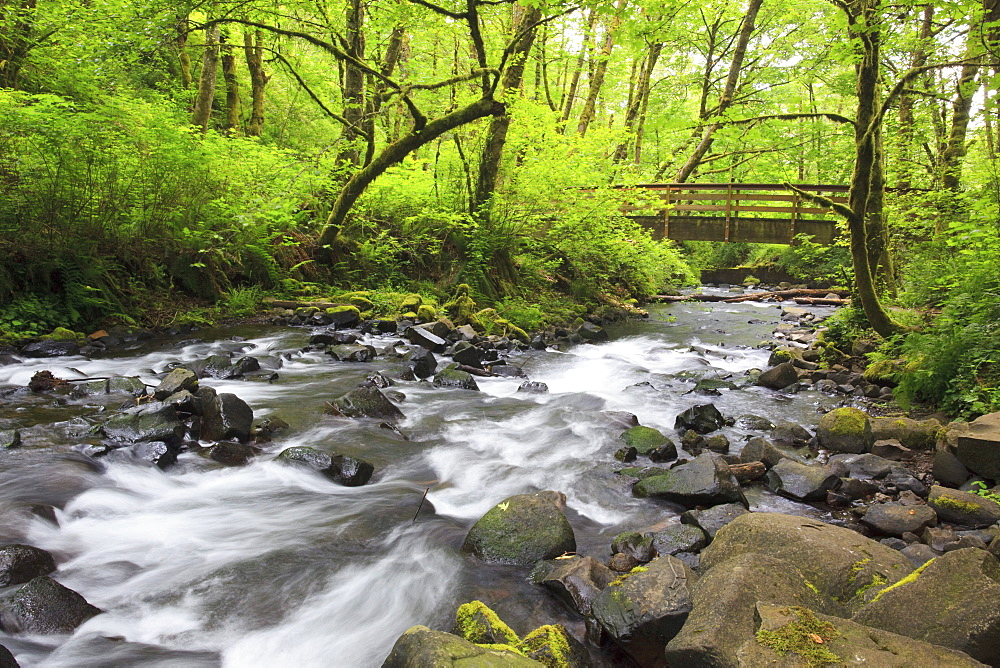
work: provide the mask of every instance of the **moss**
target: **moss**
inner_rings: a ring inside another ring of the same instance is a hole
[[[476,304],[470,295],[470,287],[466,284],[459,284],[456,288],[456,292],[450,301],[446,302],[443,307],[445,311],[455,324],[460,326],[468,324],[479,331],[482,325],[476,317]]]
[[[810,610],[799,607],[791,607],[781,612],[785,614],[794,614],[797,620],[784,625],[772,631],[761,629],[755,634],[758,643],[773,650],[782,656],[792,652],[803,658],[808,666],[819,666],[843,661],[840,657],[825,647],[825,643],[841,635],[833,624],[819,620]]]
[[[503,640],[506,645],[516,646],[520,643],[520,639],[515,632],[498,617],[495,612],[479,600],[474,600],[459,607],[456,613],[456,632],[467,640],[480,645],[493,644],[498,640]]]
[[[560,625],[544,625],[529,633],[518,647],[522,653],[530,658],[540,662],[548,668],[570,668],[574,663],[567,633],[564,627]]]
[[[844,435],[857,435],[865,433],[865,426],[868,419],[867,414],[858,409],[849,407],[835,409],[826,415],[834,416],[832,423],[828,427],[830,434],[835,436]]]
[[[871,562],[871,558],[869,557],[853,563],[850,570],[850,574],[852,578],[865,568],[866,565]]]
[[[742,283],[744,285],[758,285],[761,281],[760,279],[752,275],[747,275],[744,279]]]
[[[625,443],[626,447],[635,447],[639,454],[647,455],[659,447],[667,443],[669,439],[659,431],[653,428],[639,425],[631,428],[622,433],[619,438]]]
[[[608,586],[621,586],[630,577],[635,574],[648,571],[648,567],[640,565],[630,570],[628,573],[624,573],[620,575],[611,582],[610,582]]]
[[[527,656],[524,652],[517,647],[508,644],[490,643],[476,643],[478,646],[490,651],[507,652],[523,656]]]
[[[820,590],[814,584],[807,580],[804,582],[807,588],[808,588],[813,592],[816,594],[820,594]]]
[[[418,316],[414,311],[408,311],[401,314],[400,318],[412,320],[416,320]]]
[[[62,341],[76,341],[84,338],[84,335],[62,327],[56,327],[50,334],[38,337],[43,340]]]
[[[423,299],[420,294],[412,293],[405,296],[398,307],[398,312],[404,314],[411,312],[416,312],[419,307],[423,304]]]
[[[786,362],[791,362],[794,358],[791,352],[787,350],[774,350],[771,356],[774,361],[775,365]]]
[[[325,312],[330,315],[347,312],[352,312],[356,314],[360,319],[361,316],[360,311],[357,307],[349,305],[342,305],[331,307],[326,309]]]
[[[437,312],[435,308],[428,304],[421,304],[417,309],[417,318],[425,322],[430,322],[437,319]]]
[[[897,371],[897,365],[893,360],[883,359],[868,365],[863,374],[864,379],[870,382],[888,381],[893,379]],[[899,426],[905,426],[902,420],[897,422],[903,423]]]
[[[948,493],[944,493],[930,501],[930,505],[946,508],[965,513],[974,513],[980,510],[979,506],[972,502],[963,501],[947,494]]]
[[[869,583],[859,588],[855,594],[855,598],[863,600],[868,591],[877,587],[882,587],[889,583],[888,578],[879,573],[874,573]]]
[[[936,558],[931,559],[897,582],[883,589],[872,599],[871,603],[877,602],[885,593],[909,583],[914,582],[922,574],[924,570],[934,562]]]

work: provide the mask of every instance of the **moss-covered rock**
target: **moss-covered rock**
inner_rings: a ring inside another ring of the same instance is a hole
[[[482,647],[452,634],[432,630],[424,626],[414,626],[407,630],[396,642],[383,664],[384,668],[540,668],[543,664],[528,658],[509,647]]]
[[[990,499],[966,492],[935,485],[931,487],[928,499],[928,505],[933,508],[939,518],[944,521],[974,528],[983,528],[993,525],[1000,520],[1000,505]]]
[[[87,337],[83,334],[63,327],[57,327],[49,334],[38,337],[43,340],[58,341],[73,341],[79,343],[83,343]]]
[[[829,412],[821,418],[817,431],[817,436],[820,446],[833,452],[844,453],[869,453],[875,441],[870,421],[867,414],[860,410],[852,407],[842,407]]]
[[[459,284],[453,297],[442,306],[450,319],[458,326],[469,325],[478,331],[483,331],[483,325],[476,316],[477,305],[470,295],[471,289],[467,284]]]
[[[515,646],[520,643],[520,638],[508,625],[501,620],[495,612],[479,600],[474,600],[459,607],[456,613],[455,632],[467,640],[476,644],[501,644]]]
[[[513,496],[496,505],[474,524],[467,535],[462,550],[487,562],[515,565],[531,565],[540,560],[553,558],[576,550],[575,534],[562,510],[566,498],[558,492],[547,491],[538,493]]]
[[[641,479],[633,488],[633,493],[639,497],[651,497],[660,498],[689,507],[700,505],[717,505],[723,503],[738,502],[746,505],[746,501],[727,464],[716,455],[705,453],[686,463],[665,471],[661,474]]]
[[[351,327],[357,325],[361,320],[361,313],[358,307],[351,305],[341,305],[328,308],[324,310],[328,324],[338,327]]]
[[[449,366],[435,374],[433,384],[438,387],[447,387],[464,389],[478,391],[479,387],[471,373]]]
[[[397,311],[402,314],[406,314],[411,312],[415,314],[417,310],[423,303],[423,299],[420,294],[412,293],[405,296],[400,303]]]
[[[906,417],[876,417],[870,419],[874,440],[881,440],[896,439],[904,446],[913,450],[929,450],[934,448],[939,435],[942,430],[940,423],[934,419],[916,420]]]
[[[364,417],[382,419],[402,419],[404,415],[378,388],[370,386],[361,386],[329,402],[325,410],[330,414],[354,418]]]
[[[418,321],[427,322],[431,322],[436,320],[438,316],[437,311],[431,304],[421,304],[417,309],[416,313]]]
[[[528,634],[517,647],[526,656],[543,664],[548,668],[581,668],[591,665],[586,649],[574,638],[570,635],[562,625],[552,624],[539,627]]]
[[[669,442],[668,438],[656,429],[640,425],[632,427],[621,434],[620,439],[625,443],[626,447],[634,447],[638,454],[648,455],[661,446]]]

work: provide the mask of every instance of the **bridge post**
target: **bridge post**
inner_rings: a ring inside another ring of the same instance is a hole
[[[724,233],[724,242],[728,243],[730,239],[730,231],[732,208],[732,184],[731,182],[727,184],[726,199],[726,213]]]
[[[670,213],[672,184],[668,184],[666,191],[666,196],[664,212],[664,224],[663,239],[669,239]]]
[[[793,201],[792,206],[793,210],[791,215],[790,234],[789,244],[793,243],[796,233],[796,226],[800,212],[799,213],[800,201],[800,196],[796,193],[793,192]]]

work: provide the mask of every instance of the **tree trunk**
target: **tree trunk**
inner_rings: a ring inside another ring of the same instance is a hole
[[[579,83],[588,52],[591,50],[596,25],[597,15],[595,11],[591,10],[585,30],[581,49],[564,102],[562,115],[560,121],[560,131],[564,130],[572,111],[579,87]]]
[[[577,131],[581,138],[584,137],[596,111],[596,105],[606,74],[607,69],[614,46],[615,35],[621,23],[620,14],[628,0],[618,0],[618,12],[610,19],[600,52],[597,56],[597,62],[593,64],[593,76],[590,81],[587,98],[579,119]]]
[[[939,156],[939,170],[943,187],[947,189],[956,191],[960,189],[962,170],[962,159],[966,153],[966,140],[973,98],[979,86],[976,77],[982,56],[981,49],[976,36],[982,29],[982,23],[977,21],[979,30],[973,25],[968,35],[965,53],[966,64],[963,65],[952,103],[951,125],[947,141]]]
[[[750,0],[737,41],[726,82],[717,107],[715,116],[722,116],[732,104],[743,65],[748,44],[754,30],[756,18],[762,4],[763,0]],[[674,177],[674,182],[681,183],[686,181],[698,166],[711,147],[714,140],[714,133],[721,127],[721,123],[713,123],[706,128],[700,141],[691,155]]]
[[[19,6],[15,6],[11,3],[3,2],[0,6],[0,18],[4,24],[12,26],[9,33],[0,32],[0,88],[19,88],[21,70],[32,47],[32,40],[36,7],[36,0],[22,0]]]
[[[915,99],[912,93],[905,91],[899,96],[898,111],[899,132],[898,137],[898,158],[899,162],[897,188],[904,190],[911,188],[915,170],[915,165],[913,141],[915,123],[913,113]],[[910,65],[911,69],[921,67],[927,63],[929,40],[932,34],[934,10],[934,6],[929,4],[924,6],[919,43],[912,53]]]
[[[365,113],[365,73],[349,64],[345,64],[342,90],[343,108],[343,116],[349,123],[343,131],[342,138],[346,145],[339,155],[340,160],[356,166],[361,165],[361,152],[357,144],[358,139],[362,137]],[[359,60],[364,60],[365,51],[364,18],[365,6],[363,0],[348,0],[347,7],[345,34],[348,54]]]
[[[331,246],[337,239],[349,212],[368,186],[389,167],[400,162],[413,151],[433,141],[445,133],[485,116],[503,112],[503,106],[488,97],[483,97],[470,104],[429,122],[420,129],[415,128],[395,142],[385,147],[370,163],[354,173],[341,190],[328,217],[326,225],[319,239],[320,245]]]
[[[189,22],[187,14],[177,16],[175,44],[178,54],[178,63],[180,71],[181,85],[186,90],[190,88],[193,81],[191,73],[191,59],[186,47],[188,36],[188,28]]]
[[[645,111],[648,101],[650,90],[652,74],[662,50],[663,42],[650,43],[635,87],[636,91],[630,104],[626,111],[624,122],[624,129],[627,134],[634,134],[635,148],[635,164],[639,165],[642,126],[644,121]],[[613,157],[614,162],[622,162],[628,157],[630,138],[627,136],[617,147]]]
[[[266,74],[263,67],[263,38],[262,31],[256,30],[252,35],[250,31],[244,32],[244,48],[245,58],[251,81],[251,112],[245,130],[247,136],[261,136],[264,119],[264,99],[265,89],[269,78]]]
[[[227,32],[222,32],[220,36],[220,46],[223,77],[226,89],[226,104],[224,129],[229,134],[238,132],[240,125],[240,106],[239,85],[236,72],[236,60],[235,53]]]
[[[214,24],[205,30],[205,46],[202,61],[202,67],[194,110],[192,116],[192,124],[201,128],[203,133],[207,132],[212,110],[215,92],[219,55],[219,40],[220,30],[218,24]]]
[[[488,219],[485,210],[497,184],[503,151],[511,118],[505,109],[504,113],[493,116],[489,125],[479,163],[479,168],[475,191],[471,203],[472,212]],[[526,29],[541,19],[541,11],[535,7],[527,8],[516,4],[511,6],[515,17],[513,23],[513,34],[522,34],[510,56],[510,62],[503,74],[501,85],[500,100],[515,95],[521,84],[526,63],[535,34],[534,28]]]

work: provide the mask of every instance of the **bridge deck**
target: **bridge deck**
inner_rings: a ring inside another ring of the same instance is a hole
[[[797,234],[810,235],[816,243],[831,244],[838,235],[838,218],[829,210],[808,202],[782,184],[677,183],[673,184],[652,184],[613,187],[628,193],[623,208],[625,214],[651,231],[656,239],[665,238],[682,241],[696,240],[785,244],[792,244]],[[840,185],[797,185],[801,190],[822,195],[837,203],[846,203],[848,187]]]

